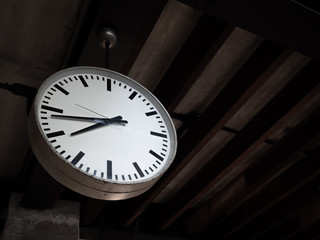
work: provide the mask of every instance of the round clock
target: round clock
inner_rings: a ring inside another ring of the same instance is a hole
[[[136,196],[148,190],[160,177],[166,170],[174,159],[177,146],[177,139],[174,125],[168,113],[158,100],[145,88],[128,77],[109,70],[91,67],[76,67],[60,71],[46,79],[38,91],[29,119],[28,125],[30,144],[38,160],[48,173],[65,186],[81,194],[97,199],[114,200],[124,199]]]

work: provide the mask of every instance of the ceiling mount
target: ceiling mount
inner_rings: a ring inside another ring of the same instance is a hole
[[[105,49],[107,45],[108,46],[109,44],[109,49],[110,49],[116,46],[117,40],[117,35],[115,31],[113,29],[109,28],[102,28],[98,33],[98,37],[97,35],[98,41],[100,46]]]

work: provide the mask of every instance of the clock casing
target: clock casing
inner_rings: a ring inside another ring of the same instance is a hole
[[[91,67],[76,67],[60,71],[47,78],[39,89],[28,121],[28,133],[31,147],[38,160],[51,176],[67,187],[79,193],[93,198],[109,200],[118,200],[134,197],[148,190],[160,178],[170,165],[176,153],[177,145],[176,131],[170,116],[160,102],[144,87],[128,77],[113,71]],[[116,120],[110,121],[119,117],[123,122]]]

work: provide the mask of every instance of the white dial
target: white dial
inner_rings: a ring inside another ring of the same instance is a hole
[[[35,116],[38,127],[44,140],[60,161],[64,161],[67,168],[72,168],[93,179],[108,183],[121,184],[129,186],[147,182],[160,177],[170,164],[174,157],[176,150],[176,133],[170,117],[158,100],[147,90],[129,78],[117,73],[104,69],[80,67],[68,69],[57,73],[45,81],[38,92],[34,106]],[[65,167],[57,167],[63,171]],[[78,183],[81,177],[76,177]],[[65,175],[69,175],[67,169]],[[146,184],[142,187],[146,189]]]

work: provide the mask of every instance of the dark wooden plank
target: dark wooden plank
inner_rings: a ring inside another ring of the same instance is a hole
[[[284,220],[291,216],[295,215],[299,216],[300,209],[307,209],[307,206],[313,201],[314,197],[318,197],[318,186],[320,175],[320,169],[319,160],[320,148],[318,147],[311,152],[313,157],[303,158],[283,174],[269,184],[265,188],[260,194],[250,199],[244,206],[226,219],[221,224],[222,235],[225,237],[240,238],[244,236],[249,237],[255,235],[263,235],[280,225]],[[319,218],[320,211],[318,211],[317,216],[313,216],[314,219]]]
[[[62,69],[64,68],[77,66],[80,57],[83,50],[88,37],[96,19],[98,10],[101,6],[102,0],[98,0],[94,1],[84,1],[82,2],[77,21],[72,38],[69,43],[68,50],[65,55],[62,63],[60,67]]]
[[[217,52],[226,39],[235,28],[207,15],[202,16],[187,40],[184,44],[162,79],[154,91],[154,95],[158,98],[165,107],[169,113],[172,113],[177,105],[200,75],[212,58]],[[208,32],[208,25],[213,30]]]
[[[39,163],[37,163],[31,176],[28,182],[28,184],[22,198],[20,205],[21,207],[35,209],[48,209],[53,208],[58,200],[64,189],[64,186],[59,183],[46,172]]]
[[[298,165],[297,161],[303,161],[306,159],[300,159],[303,154],[319,144],[320,138],[320,131],[317,127],[320,120],[320,113],[318,109],[315,115],[302,123],[293,130],[292,133],[279,143],[265,155],[255,167],[247,171],[246,175],[248,183],[248,189],[236,199],[234,201],[231,205],[229,210],[225,212],[225,220],[233,222],[229,219],[236,219],[243,206],[249,206],[258,201],[257,196],[267,188],[268,184],[281,175],[286,173],[287,169],[292,168],[288,171],[294,171],[291,169],[299,170],[300,167],[291,167],[295,164]],[[251,213],[246,212],[246,218],[241,218],[241,223],[237,223],[235,231],[251,221],[260,214],[267,210],[266,206],[271,207],[273,199],[263,196],[255,206],[259,206],[259,210],[254,206]],[[278,185],[282,188],[277,192],[281,193],[276,195],[276,199],[282,197],[290,191],[283,185]],[[258,170],[259,178],[253,171]],[[268,188],[273,190],[274,186]],[[316,165],[313,169],[317,169]],[[265,171],[261,171],[264,167]],[[310,162],[304,161],[307,162],[310,166]],[[302,181],[303,179],[298,180]]]
[[[208,225],[209,225],[214,221],[222,217],[226,211],[230,208],[235,201],[234,199],[239,199],[239,197],[246,189],[246,184],[244,176],[240,175],[220,191],[215,194],[211,199],[201,205],[197,203],[197,208],[191,215],[191,213],[182,220],[181,221],[184,228],[186,236],[194,236],[202,232],[204,232]]]
[[[83,226],[88,226],[94,222],[100,214],[104,208],[106,204],[106,201],[87,197],[83,197],[82,202],[81,200],[80,217],[80,224]]]
[[[131,225],[134,221],[152,201],[188,163],[203,146],[209,140],[215,135],[240,107],[245,102],[252,96],[255,92],[268,78],[276,69],[273,64],[276,58],[279,65],[289,55],[287,51],[283,52],[283,48],[265,40],[256,50],[238,72],[234,76],[216,98],[205,111],[192,125],[189,130],[179,141],[179,148],[176,157],[171,166],[161,179],[155,185],[152,189],[147,192],[139,202],[138,206],[134,207],[135,210],[131,213],[124,225],[127,226]],[[265,69],[271,66],[273,66],[271,69]]]
[[[255,234],[259,240],[280,239],[286,239],[294,235],[298,232],[301,231],[307,227],[313,225],[316,221],[320,219],[320,207],[319,209],[320,196],[316,194],[309,196],[305,196],[304,201],[293,208],[291,210],[289,214],[294,216],[287,220],[286,217],[278,220],[281,222],[275,221],[270,224],[269,228],[259,231]],[[294,219],[296,222],[289,221]],[[305,237],[301,239],[306,239]]]
[[[320,237],[320,231],[319,233],[320,225],[320,220],[318,220],[318,221],[311,225],[306,228],[296,231],[293,233],[291,235],[287,240],[299,240],[303,239],[306,240],[319,239]]]
[[[293,107],[318,84],[318,74],[319,63],[313,62],[309,64],[264,107],[237,135],[216,154],[202,170],[186,184],[173,201],[172,209],[164,218],[163,223],[160,229],[164,230],[179,218],[195,201],[203,196],[229,172],[236,167],[245,159],[245,155],[240,155],[253,144],[258,145],[262,143],[265,139],[260,136],[263,135]],[[269,130],[268,134],[272,133]]]
[[[294,129],[292,129],[291,133],[284,139],[275,145],[259,159],[259,162],[252,167],[245,171],[246,183],[247,188],[240,191],[237,195],[233,195],[233,199],[224,199],[228,202],[228,206],[223,209],[223,215],[225,219],[249,199],[253,197],[263,190],[264,187],[284,172],[299,160],[301,160],[302,154],[317,145],[320,141],[320,131],[317,127],[320,120],[320,115],[318,112],[318,115],[314,114],[306,120],[301,123]],[[216,212],[209,217],[208,217],[206,222],[202,221],[201,226],[197,226],[197,218],[187,222],[188,226],[192,226],[193,230],[189,231],[190,235],[196,233],[202,230],[219,216]],[[245,223],[245,220],[241,220],[241,224]],[[209,202],[210,208],[211,210],[213,208]],[[215,197],[212,202],[216,202]]]
[[[148,38],[161,13],[166,4],[167,4],[168,0],[156,0],[150,14],[148,19],[142,29],[140,34],[123,66],[120,72],[123,74],[127,75],[129,72],[136,59]]]

